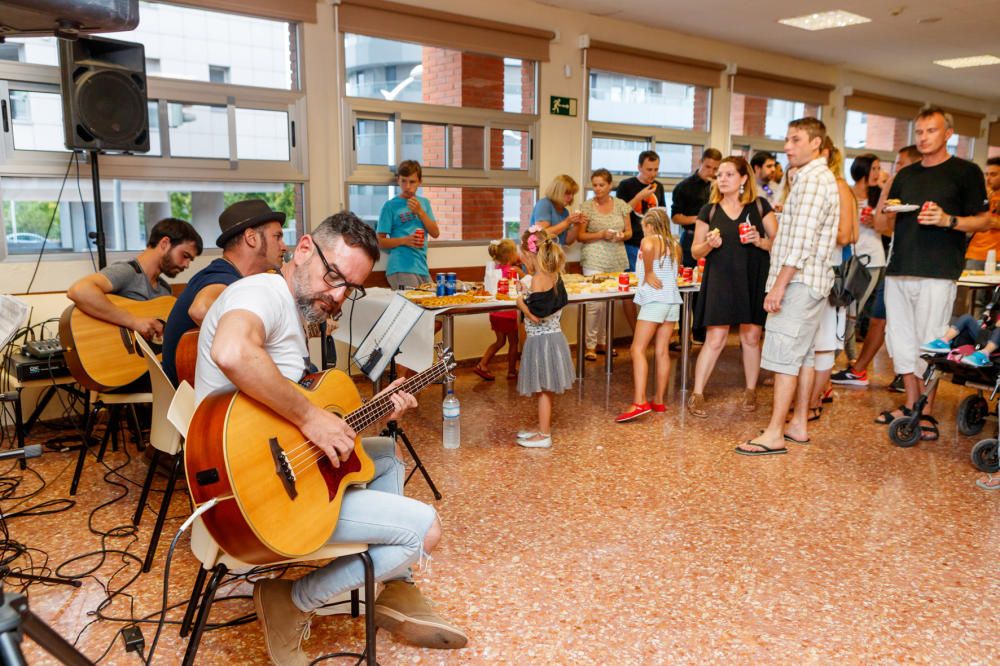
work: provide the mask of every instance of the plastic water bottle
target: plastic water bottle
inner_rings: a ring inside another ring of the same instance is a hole
[[[457,449],[460,445],[460,402],[455,396],[453,391],[449,390],[447,395],[442,404],[443,420],[443,445],[445,449]]]

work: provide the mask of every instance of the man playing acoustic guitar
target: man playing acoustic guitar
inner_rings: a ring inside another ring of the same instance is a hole
[[[279,268],[287,248],[283,240],[284,213],[273,211],[262,199],[251,199],[233,203],[223,211],[219,218],[220,235],[215,242],[223,251],[221,256],[193,276],[178,299],[168,318],[163,334],[162,366],[169,379],[176,385],[178,381],[175,359],[178,343],[185,332],[199,325],[210,307],[226,287],[240,278]]]
[[[238,389],[290,421],[338,467],[354,450],[355,433],[342,418],[311,403],[287,380],[296,382],[303,378],[308,352],[302,323],[319,323],[338,314],[344,301],[364,296],[364,283],[380,254],[374,231],[351,213],[339,213],[299,240],[290,259],[277,274],[259,274],[239,280],[225,289],[209,310],[201,326],[196,373],[196,396],[199,402],[211,393]],[[362,443],[375,465],[375,478],[364,488],[352,487],[344,493],[339,520],[329,542],[367,543],[377,579],[387,584],[375,602],[377,624],[423,647],[460,648],[468,641],[463,632],[435,613],[409,578],[409,569],[431,551],[441,537],[441,526],[433,507],[403,495],[404,470],[390,438],[368,438]],[[363,585],[363,565],[355,558],[340,558],[296,580],[268,579],[255,582],[254,600],[271,661],[282,666],[310,663],[301,645],[316,609],[347,591]],[[391,396],[395,419],[417,403],[411,394],[399,391]]]
[[[166,218],[159,221],[148,233],[147,248],[130,261],[112,263],[100,271],[81,278],[68,289],[67,296],[80,310],[94,318],[137,332],[149,340],[162,335],[164,323],[157,318],[137,316],[113,304],[107,296],[111,294],[138,301],[148,301],[163,296],[171,296],[171,288],[162,276],[173,278],[188,268],[193,259],[201,254],[204,246],[201,237],[191,224],[175,218]],[[149,390],[149,378],[145,374],[132,385],[118,390],[125,392]]]

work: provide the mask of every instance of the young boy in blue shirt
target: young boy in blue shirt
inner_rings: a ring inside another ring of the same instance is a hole
[[[422,169],[417,161],[407,160],[400,163],[397,169],[397,183],[399,187],[399,194],[386,202],[382,207],[376,230],[380,248],[390,251],[386,272],[387,279],[392,289],[417,288],[421,283],[430,282],[430,275],[427,260],[427,234],[436,239],[441,234],[428,200],[416,194],[422,183]]]

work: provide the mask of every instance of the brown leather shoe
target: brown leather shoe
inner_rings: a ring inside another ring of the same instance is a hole
[[[705,409],[705,399],[703,394],[692,393],[689,398],[687,404],[689,412],[694,416],[700,418],[707,418],[708,415]]]
[[[310,660],[302,649],[302,642],[309,637],[310,624],[314,614],[301,611],[292,601],[292,581],[283,579],[262,579],[254,583],[253,599],[258,619],[262,627],[269,656],[272,662],[278,666],[308,666]]]
[[[757,406],[756,392],[755,389],[745,389],[741,396],[740,407],[744,412],[751,412],[756,410]]]
[[[417,646],[441,649],[455,649],[464,647],[469,639],[462,631],[434,612],[429,603],[414,584],[399,580],[386,582],[385,588],[376,600],[375,611],[376,624],[380,627],[400,636]]]

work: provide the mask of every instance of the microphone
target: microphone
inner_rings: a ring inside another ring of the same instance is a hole
[[[0,461],[11,459],[30,458],[40,457],[42,454],[42,446],[39,444],[34,444],[21,448],[0,452]]]

